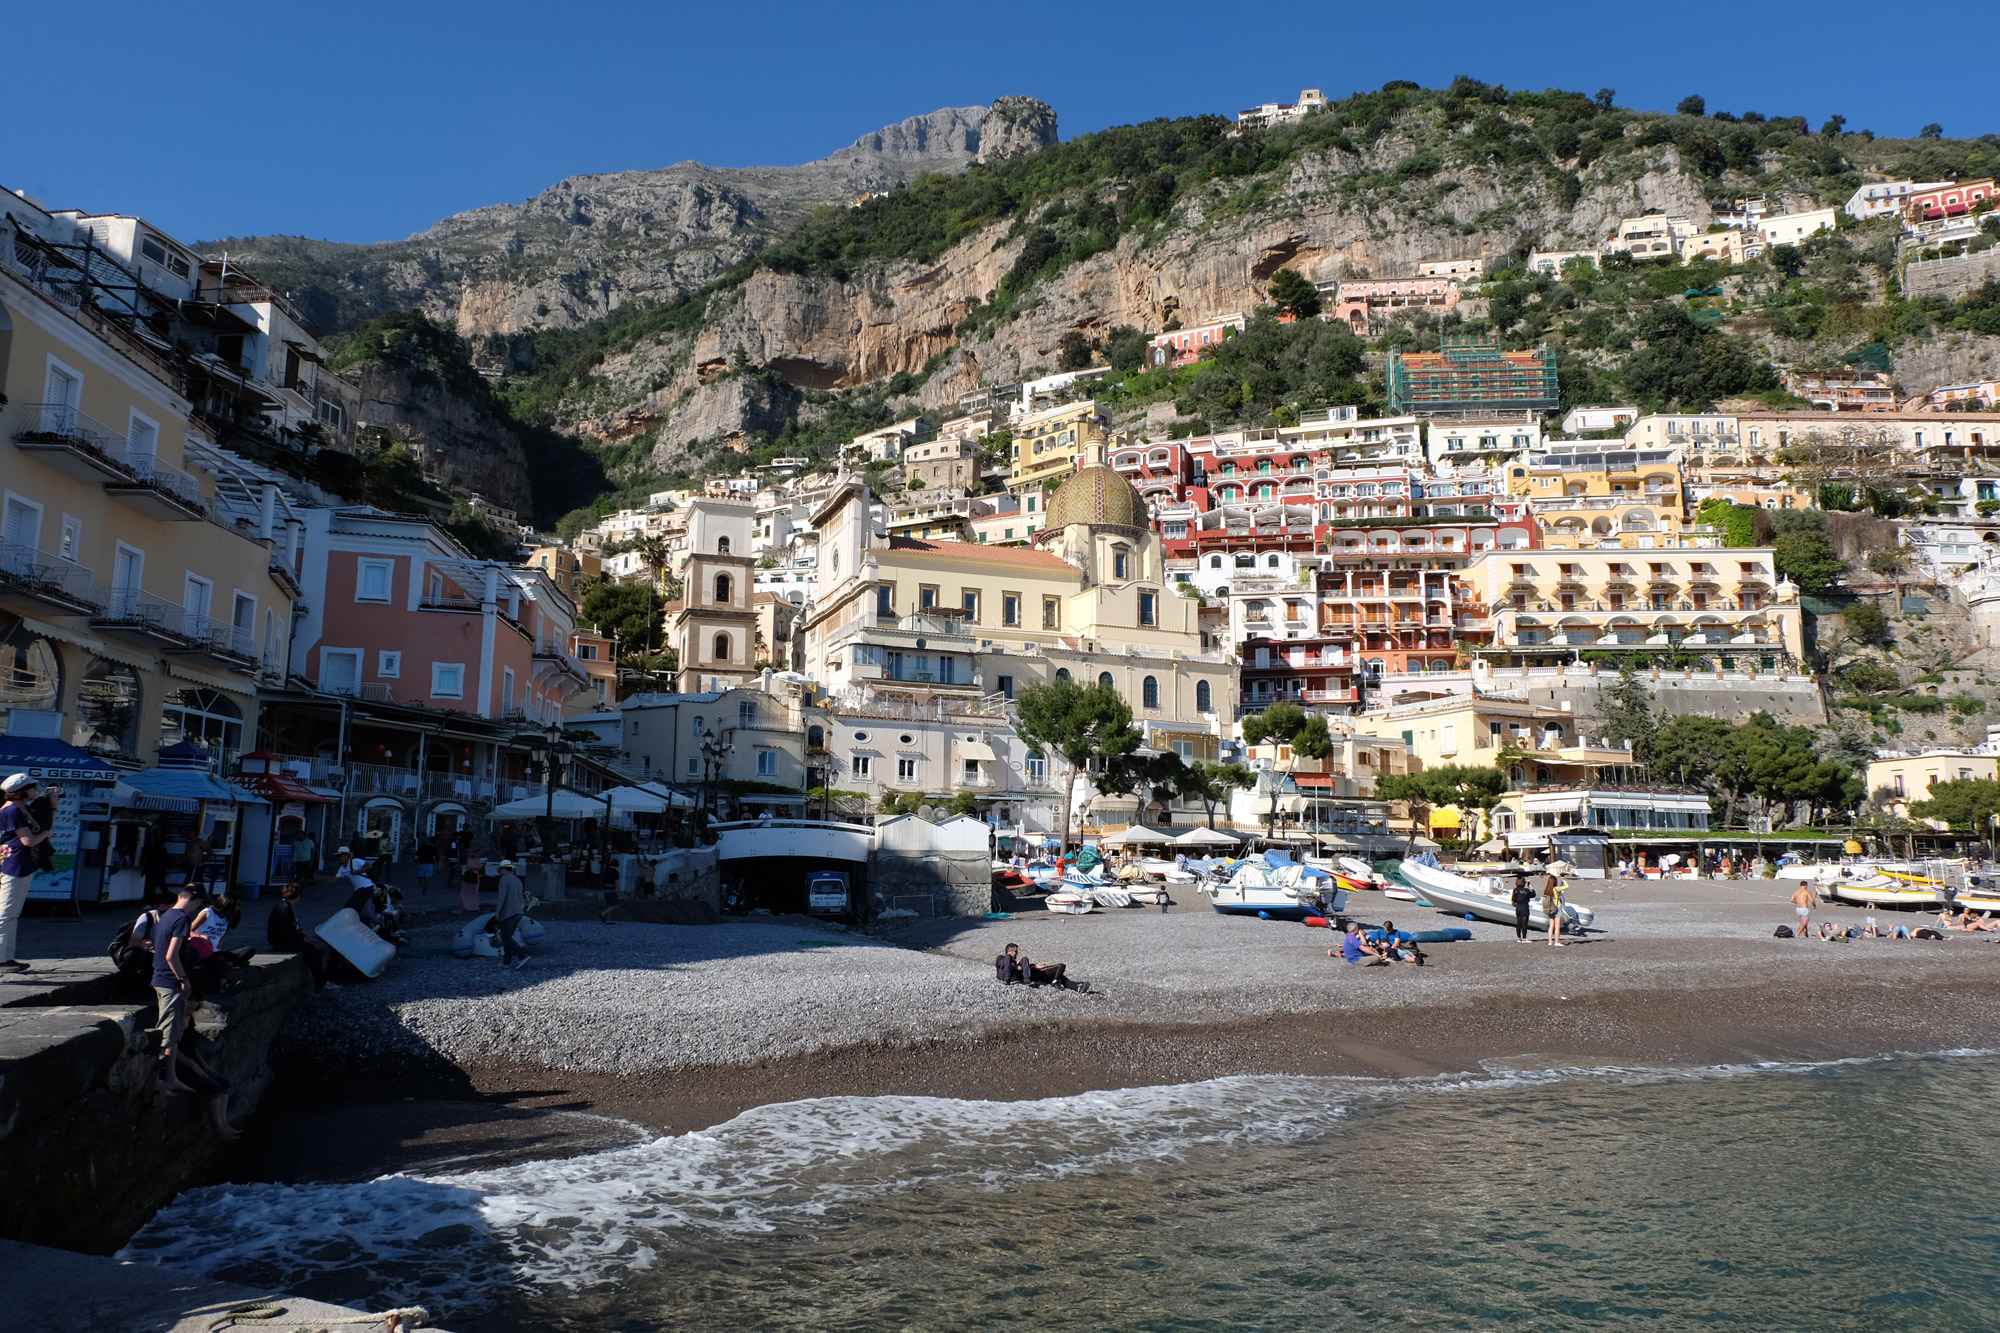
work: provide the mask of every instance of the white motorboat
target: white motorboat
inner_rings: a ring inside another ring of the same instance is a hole
[[[1211,897],[1214,911],[1220,914],[1256,916],[1273,919],[1303,920],[1309,916],[1330,917],[1347,909],[1348,891],[1338,886],[1330,875],[1314,867],[1288,862],[1274,864],[1260,860],[1241,862],[1226,880],[1214,880],[1200,889]]]
[[[1096,910],[1096,903],[1093,895],[1066,889],[1060,892],[1050,893],[1044,900],[1044,905],[1047,910],[1061,914],[1078,915],[1088,914]]]
[[[1400,864],[1400,874],[1438,909],[1507,925],[1516,923],[1512,896],[1514,875],[1484,874],[1474,877],[1461,876],[1410,859]],[[1565,902],[1560,910],[1567,928],[1585,929],[1594,923],[1594,911],[1578,904]],[[1531,927],[1545,930],[1549,924],[1538,893],[1531,901],[1528,915]]]
[[[1819,882],[1816,886],[1826,895],[1847,903],[1876,906],[1896,906],[1920,908],[1942,904],[1946,900],[1948,889],[1946,885],[1930,881],[1911,881],[1879,873],[1860,873]]]

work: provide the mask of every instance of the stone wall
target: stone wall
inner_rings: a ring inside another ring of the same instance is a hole
[[[1823,695],[1812,677],[1662,669],[1638,673],[1652,698],[1653,715],[1662,720],[1687,713],[1737,722],[1761,710],[1785,725],[1824,726],[1828,721]],[[1541,675],[1507,676],[1495,671],[1490,684],[1482,682],[1482,692],[1499,692],[1545,706],[1568,707],[1583,734],[1590,734],[1620,677],[1608,669],[1593,675],[1572,670]]]
[[[1926,261],[1915,261],[1905,267],[1902,289],[1911,298],[1935,294],[1957,299],[1975,290],[1989,280],[2000,280],[2000,248],[1993,248],[1978,253]]]
[[[0,992],[0,1237],[99,1253],[117,1248],[159,1207],[208,1174],[225,1150],[210,1125],[202,1099],[164,1096],[157,1089],[158,1051],[152,1004],[116,1000],[108,958],[44,966]],[[241,1122],[266,1091],[272,1077],[266,1053],[292,1008],[312,990],[309,972],[297,957],[265,955],[244,970],[244,981],[202,1010],[195,1028],[215,1043],[219,1072],[232,1083],[231,1116]]]
[[[877,826],[876,848],[870,856],[868,878],[872,915],[955,916],[981,916],[992,908],[992,878],[987,826],[966,816],[935,824],[914,815],[887,820]]]

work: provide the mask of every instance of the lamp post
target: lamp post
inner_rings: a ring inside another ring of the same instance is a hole
[[[542,835],[545,857],[552,853],[553,795],[560,782],[562,765],[569,755],[571,748],[559,723],[551,720],[540,733],[530,735],[528,742],[531,755],[542,769],[545,786],[545,816],[542,828]]]
[[[701,808],[704,814],[711,814],[710,804],[712,785],[723,768],[727,756],[734,748],[732,743],[723,743],[717,736],[703,739],[700,746],[703,759],[703,788]]]

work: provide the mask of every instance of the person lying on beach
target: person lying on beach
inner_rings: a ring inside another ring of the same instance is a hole
[[[1091,983],[1071,980],[1066,975],[1066,964],[1038,965],[1021,956],[1018,945],[1010,942],[996,959],[996,978],[1004,985],[1019,984],[1034,986],[1053,984],[1063,989],[1089,993]]]
[[[1876,919],[1872,916],[1867,918],[1859,937],[1871,939],[1884,937],[1877,926]]]

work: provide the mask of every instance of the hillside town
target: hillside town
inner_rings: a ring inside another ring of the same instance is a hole
[[[461,498],[514,557],[473,554],[449,529],[446,502],[412,513],[353,500],[364,407],[288,299],[224,259],[205,259],[137,217],[46,211],[13,195],[1,239],[9,473],[0,584],[14,666],[5,743],[13,762],[73,781],[85,794],[58,845],[88,852],[36,894],[87,901],[137,896],[149,860],[201,839],[232,882],[272,879],[301,835],[328,847],[365,838],[392,857],[490,832],[496,809],[549,794],[652,784],[670,824],[774,815],[859,820],[917,810],[980,820],[997,856],[1137,824],[1413,832],[1534,840],[1537,825],[1707,827],[1708,807],[1593,728],[1623,664],[1686,689],[1764,687],[1786,723],[1825,721],[1806,598],[1772,544],[1744,544],[1717,515],[1816,510],[1819,487],[1893,476],[1923,492],[1922,512],[1898,522],[1898,550],[1985,626],[1999,609],[2000,424],[1989,382],[1898,401],[1883,372],[1787,372],[1797,409],[1659,413],[1612,403],[1561,408],[1553,359],[1465,334],[1387,356],[1388,416],[1338,406],[1301,410],[1293,423],[1200,432],[1118,422],[1092,395],[1101,366],[968,392],[944,420],[918,416],[853,438],[830,460],[790,457],[650,497],[559,540],[474,494]],[[1144,753],[1177,757],[1186,774],[1117,789],[1023,736],[1015,707],[1023,691],[1055,681],[1108,685],[1129,705]],[[1834,210],[1772,215],[1753,199],[1722,229],[1696,233],[1674,217],[1626,218],[1597,251],[1531,255],[1531,268],[1597,263],[1613,252],[1750,253],[1834,227]],[[1479,290],[1481,261],[1438,259],[1408,277],[1320,283],[1317,317],[1366,329],[1416,307],[1447,311]],[[1927,248],[1990,203],[1991,182],[1869,185],[1846,212],[1896,211]],[[1449,764],[1500,762],[1507,791],[1484,816],[1379,799],[1377,780]],[[1189,364],[1246,328],[1238,312],[1150,334],[1148,364]],[[592,587],[648,588],[646,645],[624,642],[579,612]],[[1325,718],[1334,748],[1307,758],[1248,722],[1282,704]]]

